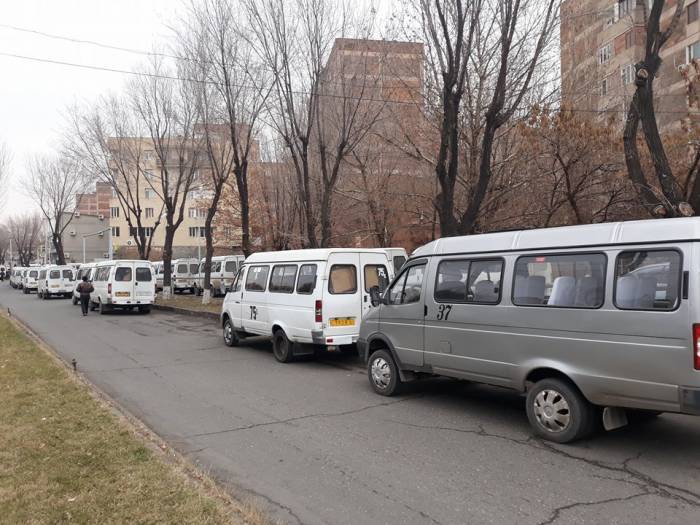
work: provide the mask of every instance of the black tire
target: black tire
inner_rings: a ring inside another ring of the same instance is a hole
[[[579,391],[574,385],[567,381],[555,378],[546,378],[535,383],[528,393],[526,403],[527,417],[536,434],[544,439],[560,443],[567,443],[584,438],[591,434],[596,427],[598,411]]]
[[[89,306],[89,310],[91,311],[95,311],[97,307],[97,303],[90,301]]]
[[[109,312],[109,307],[103,303],[102,304],[101,299],[98,304],[99,310],[100,315],[104,315]]]
[[[25,294],[25,295],[29,293],[28,289],[24,288],[23,290],[23,294]]]
[[[230,319],[226,318],[224,322],[223,329],[223,333],[224,343],[229,347],[236,347],[240,345],[240,338],[235,330],[233,325]]]
[[[78,300],[74,295],[72,298],[72,303],[74,306],[78,304]]]
[[[282,363],[290,363],[293,359],[293,344],[288,339],[283,329],[278,329],[274,332],[272,340],[273,348],[273,353],[276,360]]]
[[[376,393],[385,396],[392,396],[397,394],[401,391],[403,384],[400,377],[398,367],[392,355],[388,350],[381,349],[372,353],[367,364],[367,371],[370,384]]]
[[[50,293],[49,293],[45,291],[42,295],[42,299],[47,300],[50,298]]]
[[[145,314],[149,314],[151,310],[151,307],[147,305],[145,306],[139,306],[138,309],[139,313]]]

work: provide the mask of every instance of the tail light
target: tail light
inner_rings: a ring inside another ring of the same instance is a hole
[[[321,323],[322,321],[322,301],[320,300],[316,300],[315,303],[315,322]]]
[[[112,283],[108,283],[107,289],[107,293],[110,294],[112,293]]]
[[[694,324],[693,327],[693,348],[694,366],[695,370],[700,370],[700,324]]]

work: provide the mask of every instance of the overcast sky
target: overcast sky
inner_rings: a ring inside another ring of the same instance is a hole
[[[47,153],[55,146],[63,124],[62,113],[75,101],[94,99],[98,94],[120,89],[125,79],[123,75],[8,57],[4,53],[68,62],[131,70],[144,56],[106,49],[87,44],[73,43],[15,30],[6,26],[12,26],[123,47],[150,50],[155,42],[167,40],[169,32],[166,24],[176,16],[175,10],[181,9],[182,2],[177,0],[0,0],[0,140],[6,141],[13,156],[11,168],[12,179],[10,195],[0,213],[0,220],[33,207],[32,203],[18,186],[18,181],[25,176],[26,157],[34,153]]]

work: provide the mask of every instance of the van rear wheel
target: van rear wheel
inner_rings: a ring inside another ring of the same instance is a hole
[[[282,363],[287,363],[293,360],[292,344],[288,339],[285,333],[282,329],[277,329],[273,335],[273,353],[276,360]]]
[[[536,383],[527,394],[526,408],[528,419],[536,434],[545,439],[559,443],[567,443],[584,438],[593,432],[596,422],[597,410],[573,385],[566,381],[554,378],[546,378]]]
[[[102,303],[100,299],[99,303],[99,307],[98,305],[100,315],[104,315],[105,314],[109,311],[109,307],[103,303]]]
[[[398,394],[402,386],[397,365],[391,354],[388,350],[382,349],[372,353],[368,361],[368,377],[371,385],[375,392],[381,395],[388,396]]]

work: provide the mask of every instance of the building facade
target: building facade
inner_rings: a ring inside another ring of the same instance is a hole
[[[635,88],[635,64],[644,58],[646,38],[645,14],[653,0],[564,0],[561,7],[561,55],[562,105],[598,119],[613,119],[623,123]],[[663,130],[679,129],[690,121],[697,123],[697,112],[688,101],[688,84],[682,73],[694,59],[700,59],[700,35],[699,0],[686,1],[679,25],[660,53],[663,63],[654,84],[656,100],[655,106],[659,127]],[[676,9],[676,0],[667,0],[661,19],[662,29],[667,27]]]

